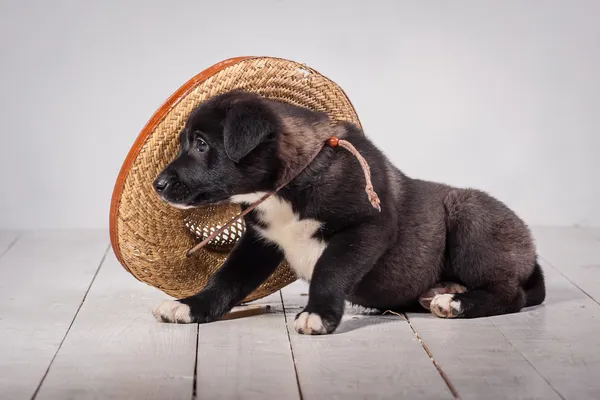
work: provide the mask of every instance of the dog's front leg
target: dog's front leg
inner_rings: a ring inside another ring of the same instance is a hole
[[[157,320],[164,322],[179,323],[203,323],[217,320],[239,303],[271,275],[283,259],[283,255],[277,247],[266,242],[258,237],[254,229],[248,228],[230,254],[223,266],[210,278],[206,286],[197,294],[176,301],[170,300],[165,301],[153,309],[153,313]]]
[[[331,333],[338,327],[344,312],[345,300],[355,286],[373,266],[382,253],[382,241],[378,239],[382,231],[373,225],[361,225],[343,231],[332,237],[323,253],[315,265],[311,278],[308,303],[302,312],[296,315],[295,328],[298,333],[305,334],[326,334]]]

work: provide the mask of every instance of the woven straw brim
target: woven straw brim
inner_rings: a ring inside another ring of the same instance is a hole
[[[178,135],[191,111],[208,98],[236,88],[318,111],[328,112],[333,121],[349,121],[361,126],[356,112],[344,92],[333,82],[309,67],[289,60],[267,57],[241,57],[224,61],[200,73],[185,84],[153,115],[136,140],[123,165],[114,189],[110,217],[110,230],[113,249],[122,266],[139,280],[159,289],[169,295],[179,298],[194,294],[202,289],[211,275],[221,267],[229,252],[244,230],[243,223],[237,224],[189,258],[184,255],[186,251],[235,216],[241,210],[235,205],[210,206],[191,210],[178,210],[161,201],[153,190],[152,183],[161,170],[175,157],[178,151]],[[244,300],[248,302],[269,295],[297,279],[293,272],[284,261],[272,276]]]

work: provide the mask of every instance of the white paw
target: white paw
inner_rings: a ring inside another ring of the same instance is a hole
[[[460,301],[454,299],[454,294],[441,294],[433,297],[431,301],[430,308],[431,312],[435,315],[442,318],[454,318],[460,316],[462,312]]]
[[[314,313],[303,312],[299,314],[295,321],[295,329],[298,333],[303,334],[327,334],[327,330],[324,325],[320,316]]]
[[[159,322],[180,323],[191,323],[192,321],[190,307],[177,301],[169,300],[164,301],[153,309],[152,312],[155,317]]]

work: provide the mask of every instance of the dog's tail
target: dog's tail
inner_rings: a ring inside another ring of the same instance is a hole
[[[545,299],[546,295],[545,280],[542,269],[536,258],[533,272],[523,286],[523,290],[525,291],[526,298],[526,302],[525,307],[532,306],[541,304]]]

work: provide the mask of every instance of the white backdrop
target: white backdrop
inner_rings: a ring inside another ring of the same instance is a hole
[[[394,162],[409,175],[487,190],[508,204],[531,224],[575,224],[600,225],[600,158],[600,43],[600,1],[389,1],[290,1],[280,0],[203,2],[199,1],[0,1],[0,138],[0,228],[36,228],[106,227],[113,183],[128,149],[151,114],[176,89],[197,72],[223,59],[240,55],[272,55],[306,63],[340,84],[355,104],[368,135],[388,153]]]

